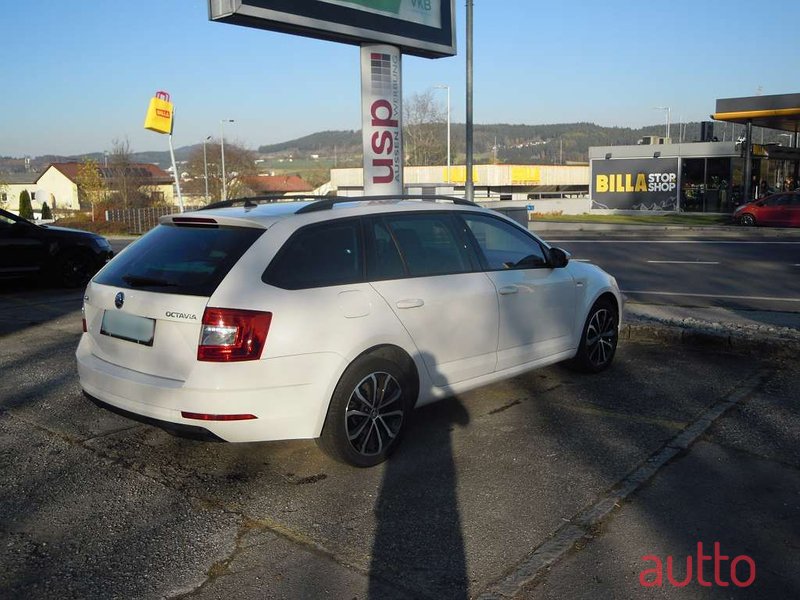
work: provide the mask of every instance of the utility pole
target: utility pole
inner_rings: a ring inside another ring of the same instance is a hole
[[[451,111],[450,90],[450,86],[445,84],[433,86],[438,89],[446,89],[447,93],[447,183],[451,184]]]

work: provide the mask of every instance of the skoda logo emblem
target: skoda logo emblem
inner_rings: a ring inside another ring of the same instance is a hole
[[[115,297],[114,302],[115,305],[117,309],[121,309],[124,303],[124,301],[125,297],[123,292],[118,292]]]

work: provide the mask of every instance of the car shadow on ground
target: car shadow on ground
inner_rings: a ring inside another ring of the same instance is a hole
[[[42,283],[37,280],[10,279],[0,281],[0,337],[11,334],[32,326],[46,324],[81,310],[84,288],[64,288]],[[78,314],[76,323],[80,328],[80,315]]]

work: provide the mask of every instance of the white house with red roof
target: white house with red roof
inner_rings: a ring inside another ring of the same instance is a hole
[[[18,213],[19,193],[26,188],[31,196],[33,209],[38,213],[45,201],[51,209],[80,210],[78,187],[78,174],[83,162],[65,162],[63,163],[52,163],[38,176],[30,176],[27,181],[7,185],[7,200],[6,209]],[[125,167],[126,171],[139,186],[139,190],[145,192],[155,201],[170,205],[174,203],[173,180],[169,173],[152,164],[146,163],[133,163]],[[109,189],[118,173],[118,169],[100,166],[97,170]]]

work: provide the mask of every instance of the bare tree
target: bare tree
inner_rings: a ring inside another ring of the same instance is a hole
[[[152,181],[149,172],[139,167],[134,163],[130,144],[127,138],[112,140],[112,149],[109,155],[109,165],[108,170],[105,174],[108,187],[113,201],[118,201],[122,208],[135,208],[148,205],[150,200],[148,184]]]
[[[446,110],[440,104],[435,101],[433,91],[414,94],[404,102],[404,136],[406,161],[409,166],[425,166],[441,164],[445,164],[447,154],[446,131]]]
[[[242,178],[245,176],[258,174],[255,163],[256,154],[239,144],[226,141],[224,149],[225,153],[226,189],[228,198],[234,198],[252,195],[252,191],[246,185]],[[221,199],[222,193],[221,164],[221,148],[217,140],[206,144],[206,154],[208,177],[208,189],[211,202]],[[202,145],[195,148],[191,153],[188,160],[187,169],[190,180],[186,182],[185,187],[187,193],[205,195],[205,168],[203,150]]]

